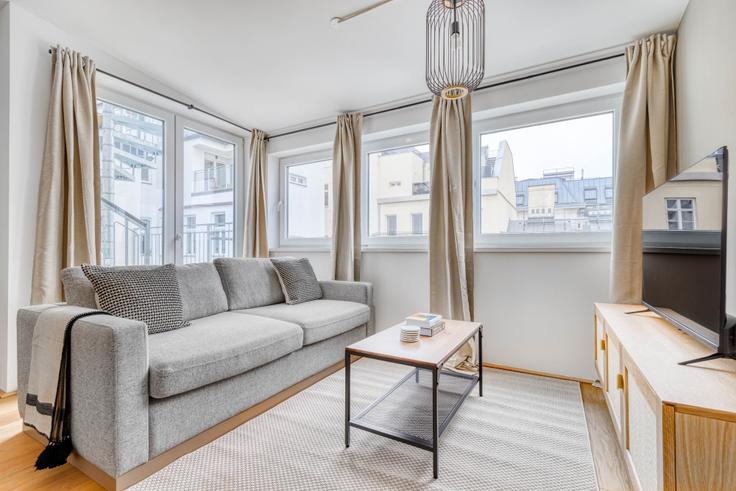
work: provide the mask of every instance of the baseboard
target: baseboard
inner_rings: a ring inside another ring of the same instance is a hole
[[[578,382],[580,383],[593,384],[593,380],[550,373],[546,372],[513,367],[505,365],[483,362],[484,367],[516,372],[526,374],[558,379]]]
[[[0,390],[0,400],[3,399],[16,395],[16,391],[6,392]]]
[[[203,446],[274,407],[294,395],[304,390],[344,367],[344,362],[340,361],[290,387],[212,427],[170,449],[141,465],[116,478],[109,475],[73,451],[67,462],[109,491],[121,491],[139,482],[158,471],[179,458]],[[44,436],[31,428],[24,426],[24,432],[45,445],[48,441]],[[352,362],[356,361],[360,357],[353,357]]]

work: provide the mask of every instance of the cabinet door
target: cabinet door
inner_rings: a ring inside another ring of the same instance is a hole
[[[606,392],[612,413],[614,425],[620,438],[623,435],[624,421],[623,395],[624,383],[623,371],[621,361],[621,351],[619,341],[609,333],[606,337],[607,363],[607,371],[608,383],[606,388]]]
[[[598,316],[594,316],[595,338],[595,365],[599,381],[600,381],[605,390],[606,384],[606,377],[605,373],[606,367],[605,336],[605,331],[604,322],[602,318]]]
[[[636,372],[625,358],[624,363],[625,419],[626,423],[625,435],[626,447],[631,459],[641,489],[645,491],[655,491],[663,489],[660,478],[661,447],[658,442],[659,426],[660,422],[657,415],[662,413],[661,405],[649,388],[645,381],[637,376]]]

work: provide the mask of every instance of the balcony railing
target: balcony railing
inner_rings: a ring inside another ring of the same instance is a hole
[[[233,189],[233,165],[222,165],[216,167],[194,171],[193,182],[193,193],[205,193],[229,190]]]
[[[198,226],[194,228],[185,228],[182,239],[183,256],[185,264],[211,261],[218,257],[233,257],[233,223],[220,224],[206,224]]]

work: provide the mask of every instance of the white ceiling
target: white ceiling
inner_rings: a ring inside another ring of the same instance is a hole
[[[371,3],[375,0],[63,0],[17,0],[19,4],[70,33],[95,43],[104,51],[204,105],[244,125],[272,130],[335,116],[340,111],[362,109],[427,93],[424,78],[424,37],[427,0],[397,0],[334,28],[329,20]],[[689,0],[486,0],[486,73],[488,77],[620,45],[654,32],[676,29]]]

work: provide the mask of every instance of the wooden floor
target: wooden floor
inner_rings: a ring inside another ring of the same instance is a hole
[[[43,446],[22,432],[22,425],[17,409],[16,396],[0,399],[0,490],[38,490],[42,489],[87,490],[103,489],[75,468],[68,464],[55,469],[36,472],[33,467],[36,458]],[[616,441],[614,430],[601,390],[585,383],[580,383],[591,441],[591,445],[601,491],[627,491],[635,489],[629,483],[622,453]]]

